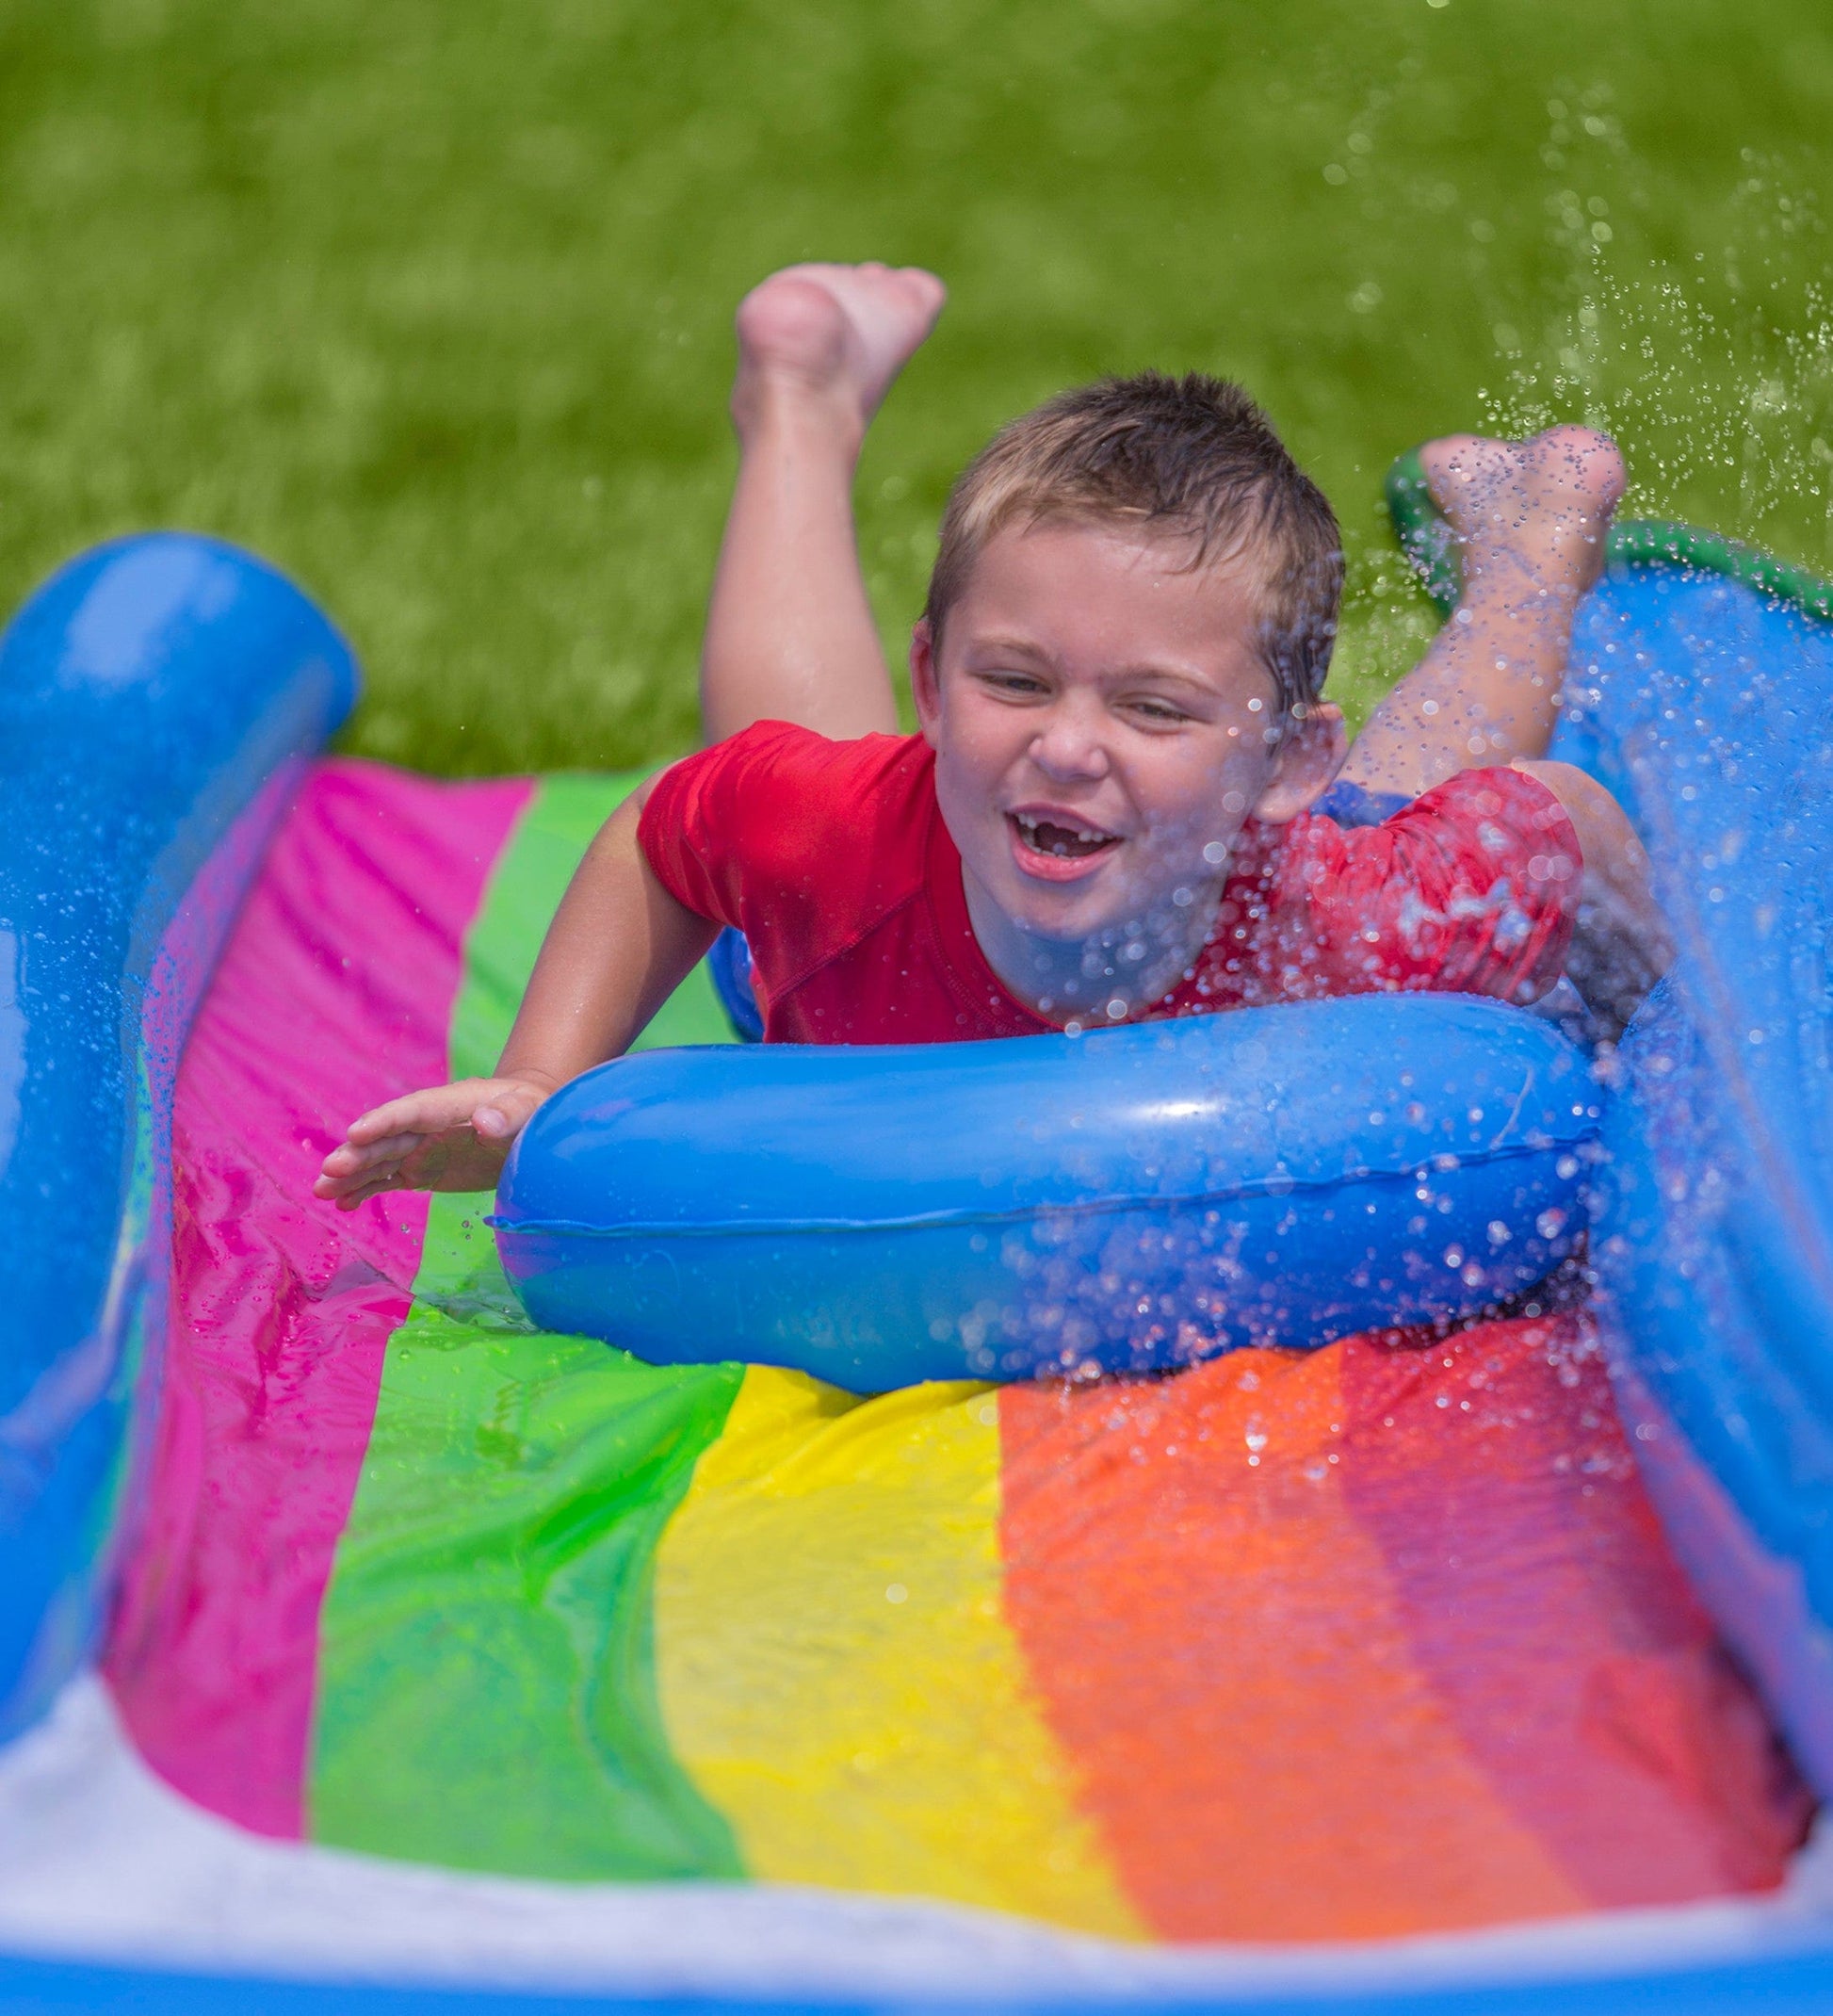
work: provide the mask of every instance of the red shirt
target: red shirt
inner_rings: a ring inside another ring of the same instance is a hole
[[[969,923],[959,853],[937,808],[933,753],[922,739],[878,735],[839,742],[783,723],[765,722],[674,765],[657,781],[640,821],[640,845],[662,884],[690,912],[742,931],[750,944],[768,1041],[859,1044],[963,1040],[1044,1032],[1055,1027],[1012,998],[986,961]],[[1557,799],[1533,777],[1505,768],[1459,772],[1377,827],[1346,829],[1321,815],[1243,828],[1211,935],[1189,975],[1149,1013],[1162,1016],[1362,991],[1437,989],[1532,1002],[1562,973],[1581,877],[1579,839]]]

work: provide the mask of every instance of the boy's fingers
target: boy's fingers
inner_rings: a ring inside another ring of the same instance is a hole
[[[401,1161],[396,1160],[366,1169],[356,1176],[334,1181],[328,1186],[340,1205],[352,1206],[386,1191],[416,1187],[407,1176]]]
[[[341,1196],[355,1188],[388,1184],[400,1175],[409,1157],[429,1146],[429,1136],[410,1132],[359,1149],[347,1144],[328,1154],[314,1183],[314,1194],[325,1197]]]
[[[473,1080],[411,1093],[387,1102],[359,1116],[348,1129],[348,1140],[362,1146],[401,1133],[421,1134],[440,1132],[467,1121],[486,1082]]]
[[[348,1179],[388,1162],[397,1162],[428,1138],[423,1132],[412,1131],[393,1134],[381,1139],[358,1144],[347,1142],[333,1149],[321,1165],[323,1174],[330,1177]]]
[[[473,1129],[480,1137],[493,1141],[506,1141],[520,1131],[543,1101],[543,1095],[530,1087],[516,1086],[499,1091],[477,1109],[472,1118]]]
[[[387,1104],[359,1117],[348,1130],[347,1141],[360,1146],[406,1132],[416,1134],[438,1131],[454,1123],[446,1116],[445,1102],[435,1103],[429,1096],[417,1095]]]
[[[411,1116],[417,1111],[426,1095],[413,1094],[389,1101],[358,1116],[347,1129],[347,1140],[352,1144],[363,1145],[400,1131],[411,1123]]]
[[[393,1187],[392,1182],[370,1182],[361,1188],[339,1196],[335,1199],[336,1209],[346,1212],[352,1211],[373,1197]]]
[[[331,1201],[345,1209],[351,1208],[366,1198],[397,1184],[399,1173],[397,1169],[382,1173],[369,1173],[359,1179],[335,1179],[321,1178],[313,1184],[313,1195],[324,1201]]]
[[[340,1144],[326,1155],[321,1163],[320,1177],[330,1179],[346,1179],[358,1173],[365,1165],[367,1151],[347,1143]]]
[[[408,1187],[489,1187],[501,1158],[499,1150],[518,1132],[545,1095],[540,1087],[514,1081],[473,1079],[408,1095],[370,1110],[350,1125],[346,1139],[326,1153],[312,1187],[313,1195],[349,1211],[385,1191]],[[480,1146],[494,1152],[480,1164],[476,1151]]]

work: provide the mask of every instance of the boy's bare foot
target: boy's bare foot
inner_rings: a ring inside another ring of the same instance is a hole
[[[1626,483],[1622,457],[1612,440],[1589,429],[1569,425],[1554,428],[1520,444],[1469,435],[1446,436],[1422,447],[1421,459],[1432,496],[1444,512],[1458,544],[1466,595],[1498,588],[1515,597],[1524,587],[1569,605],[1597,582],[1605,560],[1605,531]]]
[[[736,314],[739,361],[732,399],[733,416],[742,438],[781,396],[817,400],[862,436],[901,366],[930,333],[946,299],[946,287],[934,275],[916,268],[893,268],[872,261],[859,266],[809,262],[775,272],[745,296]]]

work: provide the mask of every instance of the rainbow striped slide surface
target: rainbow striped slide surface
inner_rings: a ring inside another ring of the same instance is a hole
[[[765,1367],[651,1368],[597,1343],[530,1332],[501,1278],[479,1198],[388,1198],[341,1219],[309,1199],[309,1175],[345,1118],[397,1088],[491,1066],[550,912],[587,839],[632,780],[574,777],[447,786],[341,760],[313,771],[248,902],[185,1056],[173,1119],[173,1317],[148,1518],[119,1609],[105,1670],[134,1740],[172,1786],[250,1829],[426,1862],[558,1878],[745,1878],[954,1900],[1129,1940],[1321,1940],[1473,1927],[1775,1887],[1806,1824],[1807,1801],[1667,1553],[1620,1434],[1595,1340],[1578,1316],[1496,1322],[1444,1341],[1411,1334],[1354,1339],[1310,1355],[1245,1351],[1168,1378],[1065,1387],[928,1387],[866,1399]],[[671,1001],[649,1042],[720,1041],[724,1032],[704,972]]]

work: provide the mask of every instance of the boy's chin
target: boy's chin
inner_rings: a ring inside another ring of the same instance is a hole
[[[1188,906],[1175,903],[1175,879],[1161,872],[1142,877],[1131,860],[1111,856],[1096,860],[1089,872],[1065,882],[1027,875],[1007,852],[978,863],[981,885],[1011,927],[1030,937],[1068,948],[1142,931],[1154,942],[1176,932],[1190,915]]]
[[[1129,932],[1142,917],[1142,904],[1128,891],[1082,884],[1021,889],[1008,913],[1014,924],[1028,935],[1062,946],[1079,946]]]

